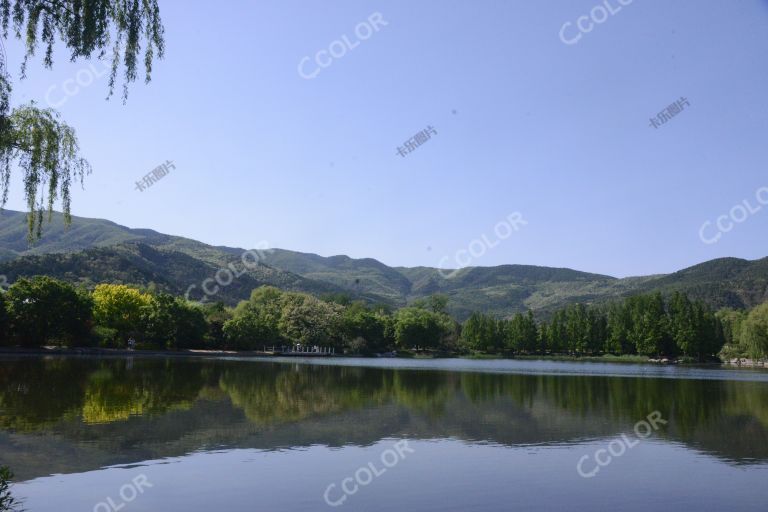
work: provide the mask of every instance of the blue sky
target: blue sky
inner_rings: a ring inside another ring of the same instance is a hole
[[[194,238],[208,243],[250,248],[265,240],[270,246],[323,254],[374,257],[390,265],[454,266],[455,254],[483,235],[494,242],[494,226],[518,211],[529,224],[472,260],[470,265],[527,264],[567,267],[619,276],[669,272],[715,257],[732,256],[754,259],[768,256],[768,205],[710,244],[703,243],[698,230],[709,220],[708,239],[716,234],[715,220],[746,198],[756,210],[756,190],[768,185],[768,2],[764,0],[636,0],[624,6],[617,0],[606,0],[615,13],[569,46],[558,35],[568,21],[567,38],[577,36],[576,20],[603,3],[596,0],[355,1],[231,0],[218,4],[200,1],[160,0],[167,45],[166,59],[156,62],[151,85],[133,84],[126,106],[118,97],[106,102],[106,76],[68,96],[61,91],[65,80],[79,76],[86,83],[89,62],[71,62],[60,49],[53,70],[45,70],[35,58],[24,81],[15,81],[13,103],[50,100],[78,132],[83,154],[95,167],[84,188],[73,194],[73,213]],[[360,44],[309,80],[300,77],[297,64],[345,36]],[[141,193],[134,182],[168,159],[177,166],[167,177]],[[429,125],[438,133],[406,157],[397,156],[397,147]],[[649,119],[683,96],[691,105],[656,130]],[[366,41],[356,40],[355,27],[377,12],[386,23]],[[17,40],[5,43],[10,68],[18,79],[21,50]],[[23,209],[20,181],[16,173],[8,209]]]

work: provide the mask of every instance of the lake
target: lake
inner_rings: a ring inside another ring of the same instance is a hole
[[[29,512],[256,511],[526,511],[577,510],[658,511],[768,511],[768,372],[688,367],[536,361],[334,359],[314,360],[280,359],[125,357],[5,357],[0,358],[0,465],[9,465],[18,477],[14,491]]]

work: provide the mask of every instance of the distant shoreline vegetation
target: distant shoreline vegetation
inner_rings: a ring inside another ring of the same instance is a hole
[[[293,345],[331,347],[339,354],[367,356],[395,351],[413,353],[478,357],[524,357],[531,356],[594,358],[640,361],[644,358],[666,359],[677,358],[693,362],[717,361],[718,357],[764,359],[768,356],[768,302],[750,311],[724,310],[716,312],[701,301],[693,301],[679,291],[668,296],[657,293],[636,296],[603,305],[573,304],[554,312],[548,319],[537,319],[531,311],[502,319],[474,312],[463,324],[448,315],[448,298],[440,294],[414,301],[409,306],[394,310],[390,306],[353,302],[347,295],[337,294],[318,298],[307,293],[283,291],[268,285],[253,290],[249,299],[230,309],[221,303],[200,305],[172,295],[115,284],[99,284],[91,291],[47,276],[19,279],[5,292],[0,294],[0,346],[30,348],[52,345],[65,347],[126,348],[133,344],[137,350],[214,350],[257,351],[266,346]]]

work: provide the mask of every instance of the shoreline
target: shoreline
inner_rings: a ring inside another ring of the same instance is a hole
[[[149,356],[172,357],[210,357],[233,356],[260,357],[278,357],[274,353],[258,351],[199,350],[194,349],[186,350],[135,350],[91,347],[75,347],[71,348],[63,347],[44,346],[31,348],[19,347],[0,347],[0,356],[5,355],[51,355],[74,356]],[[306,356],[312,356],[312,354],[302,354]]]
[[[128,357],[132,356],[149,357],[198,358],[239,357],[258,359],[266,359],[280,357],[289,357],[330,358],[334,359],[355,358],[381,359],[382,357],[359,355],[298,353],[290,355],[259,351],[213,350],[200,349],[178,350],[136,350],[90,347],[66,347],[45,346],[28,348],[20,347],[0,347],[0,356],[10,355],[31,356],[49,355],[58,356]],[[531,355],[519,355],[511,357],[489,354],[461,355],[431,354],[422,354],[406,352],[402,356],[382,358],[403,359],[446,359],[487,360],[541,360],[550,361],[606,363],[645,365],[670,365],[762,369],[768,369],[768,361],[756,361],[749,359],[731,359],[720,362],[699,362],[681,361],[674,359],[657,359],[640,356],[605,356]]]

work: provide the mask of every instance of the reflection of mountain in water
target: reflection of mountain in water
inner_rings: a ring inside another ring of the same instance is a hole
[[[209,360],[105,359],[30,358],[0,363],[0,463],[10,465],[22,480],[53,473],[88,471],[104,466],[181,455],[200,449],[233,448],[279,449],[316,444],[339,446],[347,444],[369,445],[387,437],[440,438],[451,437],[471,442],[489,442],[507,445],[576,443],[586,438],[607,437],[631,430],[634,423],[658,409],[669,423],[658,435],[707,452],[735,464],[768,460],[768,387],[765,383],[733,381],[483,374],[300,365]]]

